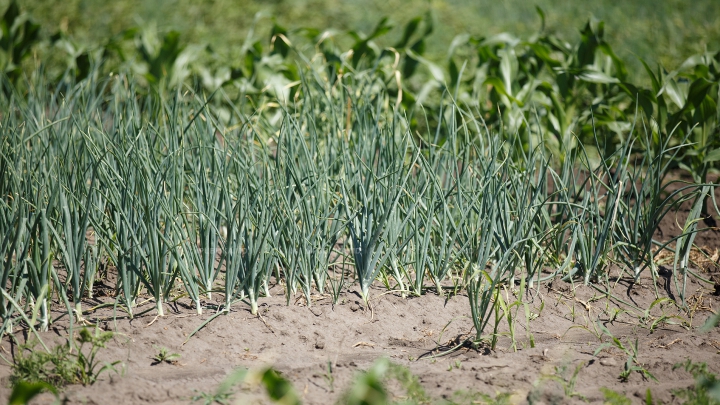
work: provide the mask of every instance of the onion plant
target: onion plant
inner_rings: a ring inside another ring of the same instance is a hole
[[[142,221],[140,212],[136,208],[135,194],[139,185],[139,179],[134,176],[130,176],[130,171],[127,166],[119,170],[117,177],[113,176],[107,179],[117,179],[118,188],[108,188],[111,230],[101,238],[101,242],[108,245],[107,251],[110,258],[117,268],[119,281],[116,288],[118,292],[118,300],[123,303],[128,313],[132,317],[139,289],[141,285],[140,281],[142,274],[140,270],[142,266],[141,261],[140,244],[135,235],[141,228]]]
[[[307,138],[301,131],[300,124],[288,117],[281,133],[276,155],[275,178],[284,187],[278,193],[282,202],[281,237],[278,252],[284,261],[288,276],[288,293],[293,292],[297,281],[301,286],[309,306],[311,302],[310,296],[313,283],[320,293],[324,293],[325,285],[331,256],[339,237],[343,224],[339,214],[341,206],[336,195],[337,182],[330,178],[331,162],[326,162],[319,150],[317,133],[310,128],[311,135]]]
[[[413,152],[410,164],[406,165],[405,158],[412,140],[408,134],[403,134],[402,140],[396,140],[395,127],[388,125],[380,125],[381,115],[380,104],[375,108],[370,104],[362,103],[358,108],[350,144],[345,149],[345,177],[341,182],[342,192],[357,279],[359,283],[362,297],[366,302],[369,298],[369,287],[387,261],[390,252],[397,248],[397,240],[389,239],[396,227],[402,228],[409,217],[404,218],[401,223],[392,222],[393,215],[399,210],[398,203],[412,173],[411,169],[417,162],[418,154]]]
[[[271,85],[264,82],[267,71],[251,71],[238,87],[222,85],[206,99],[200,81],[176,87],[155,68],[151,84],[126,75],[104,75],[99,65],[82,78],[70,71],[50,86],[40,72],[23,84],[0,79],[0,279],[3,288],[0,309],[5,332],[30,312],[39,314],[40,330],[49,327],[49,299],[73,297],[72,322],[83,315],[82,299],[90,297],[99,262],[117,272],[116,304],[137,316],[137,298],[150,296],[160,316],[168,299],[189,299],[202,314],[204,300],[224,300],[224,314],[239,300],[247,299],[254,315],[272,280],[285,287],[287,302],[299,291],[311,306],[314,291],[325,294],[328,280],[335,303],[346,283],[345,264],[352,266],[362,298],[369,301],[370,287],[378,277],[403,294],[423,294],[431,284],[440,295],[449,281],[466,288],[477,341],[489,337],[496,343],[499,319],[521,304],[502,302],[499,291],[513,289],[519,280],[522,293],[558,276],[587,283],[609,282],[607,266],[615,262],[637,280],[648,266],[653,271],[654,248],[667,249],[675,242],[674,285],[683,301],[690,253],[706,201],[716,185],[665,182],[665,174],[688,154],[703,179],[719,155],[713,148],[714,118],[702,117],[701,146],[690,144],[689,113],[715,104],[714,84],[695,78],[698,94],[680,95],[675,77],[653,77],[653,93],[628,85],[623,66],[608,49],[597,26],[588,23],[577,48],[540,36],[527,43],[507,37],[460,42],[450,51],[452,96],[437,68],[413,50],[398,48],[397,60],[388,65],[388,52],[370,52],[371,43],[359,41],[351,56],[323,43],[316,58],[306,58],[298,48],[297,65],[283,65],[283,74],[273,71]],[[672,121],[678,121],[680,136],[668,131],[668,116],[652,121],[646,135],[638,135],[628,112],[654,105],[671,114],[661,90],[681,103]],[[663,217],[691,200],[692,209],[681,236],[665,242],[652,238]],[[289,41],[270,57],[259,45],[250,54],[275,60],[247,65],[271,70],[289,54]],[[433,80],[419,85],[406,79],[420,66],[433,70]],[[458,71],[454,51],[470,52],[470,62]]]
[[[215,151],[214,144],[208,144],[206,140],[204,144],[185,153],[191,156],[190,160],[192,164],[187,189],[189,214],[182,215],[183,225],[179,232],[183,229],[187,232],[187,236],[183,238],[185,252],[203,290],[208,300],[212,300],[212,292],[214,283],[219,271],[219,262],[217,262],[217,252],[220,246],[220,230],[223,225],[223,207],[226,202],[219,182],[222,181],[224,171],[222,158],[219,151]],[[197,141],[202,143],[202,138],[198,136]]]
[[[412,293],[418,296],[423,293],[425,275],[428,269],[432,250],[431,242],[432,240],[432,223],[435,217],[434,213],[435,206],[438,201],[436,190],[434,184],[419,191],[421,192],[412,194],[413,198],[420,200],[413,211],[409,214],[410,218],[406,227],[413,229],[407,233],[411,233],[412,237],[408,239],[408,249],[411,255],[412,265],[414,272],[414,276],[409,283],[409,288]]]
[[[49,315],[48,298],[50,294],[51,277],[50,270],[52,257],[50,251],[49,221],[48,221],[46,209],[40,209],[37,221],[32,232],[33,237],[32,250],[28,261],[29,291],[35,306],[38,307],[40,327],[40,331],[44,332],[48,330],[49,322]]]
[[[25,280],[22,276],[27,245],[29,241],[27,226],[27,218],[23,217],[21,209],[16,209],[15,214],[9,223],[10,226],[0,242],[0,251],[3,255],[2,270],[0,274],[0,280],[3,284],[4,291],[7,295],[3,294],[0,298],[0,309],[3,322],[3,333],[12,333],[13,330],[12,317],[16,310],[10,299],[11,298],[16,302],[21,302],[25,292]]]
[[[79,155],[85,153],[84,147],[79,149],[71,151],[72,155],[65,155],[67,159],[75,162],[66,161],[68,178],[63,180],[59,189],[59,209],[61,218],[57,225],[60,229],[58,233],[53,227],[53,233],[56,237],[56,242],[60,250],[63,264],[68,274],[68,284],[71,286],[76,315],[78,319],[82,319],[82,300],[86,292],[89,272],[82,271],[84,263],[86,268],[90,263],[84,262],[87,246],[87,233],[90,222],[90,216],[92,212],[93,195],[96,191],[95,177],[95,170],[90,167],[91,172],[87,173],[87,168],[80,166],[84,159]]]
[[[270,271],[275,260],[272,248],[277,241],[278,231],[273,232],[273,224],[276,214],[268,181],[260,181],[260,174],[255,170],[260,170],[262,174],[267,175],[265,168],[258,169],[244,165],[237,157],[233,157],[231,165],[232,177],[236,183],[235,198],[231,198],[229,186],[224,189],[225,199],[234,203],[226,205],[225,216],[228,222],[228,233],[223,254],[223,259],[226,267],[225,288],[225,310],[228,311],[235,296],[248,297],[252,314],[257,314],[258,305],[257,301],[260,289],[266,287]]]
[[[617,255],[623,262],[637,282],[643,270],[653,265],[654,261],[653,247],[660,243],[653,238],[663,217],[700,190],[697,186],[680,184],[676,181],[664,181],[669,165],[686,146],[684,142],[670,148],[668,137],[655,151],[647,134],[643,143],[645,147],[626,174],[627,189],[619,201],[618,214],[618,238]],[[676,191],[669,192],[667,187],[680,185]],[[656,270],[652,268],[652,277],[656,279]],[[646,202],[638,205],[637,201]]]

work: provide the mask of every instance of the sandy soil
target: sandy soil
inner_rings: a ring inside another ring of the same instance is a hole
[[[628,292],[628,279],[616,279],[615,296],[631,305],[603,297],[595,288],[556,280],[525,297],[533,313],[540,315],[526,326],[523,308],[518,311],[515,349],[507,334],[501,335],[497,350],[462,348],[446,356],[432,358],[439,348],[454,344],[473,333],[466,293],[441,298],[431,291],[420,297],[403,298],[379,286],[371,291],[371,306],[366,308],[354,287],[345,291],[339,303],[333,307],[330,296],[315,296],[311,308],[299,296],[287,307],[282,286],[273,286],[272,296],[260,299],[260,316],[252,316],[247,305],[238,303],[229,314],[218,317],[186,342],[187,336],[213,313],[197,316],[185,298],[166,306],[166,317],[156,318],[154,311],[134,319],[114,318],[111,309],[101,309],[87,317],[105,329],[118,332],[101,355],[103,360],[122,360],[125,370],[123,376],[107,373],[94,386],[68,386],[61,395],[71,404],[188,404],[199,391],[210,392],[233,370],[239,367],[258,368],[270,364],[291,381],[306,404],[334,403],[359,371],[369,368],[375,360],[383,356],[412,370],[431,397],[452,399],[457,392],[512,393],[512,403],[524,403],[531,399],[545,403],[603,402],[602,386],[623,393],[639,404],[650,387],[655,398],[667,403],[678,403],[671,390],[692,386],[694,378],[682,369],[673,370],[673,365],[688,359],[707,363],[712,371],[720,374],[720,327],[705,334],[680,324],[702,325],[711,313],[720,309],[720,271],[697,251],[696,264],[703,276],[716,280],[716,284],[700,284],[691,277],[687,288],[690,311],[681,310],[671,303],[655,306],[648,316],[643,313],[657,297],[648,270],[639,284]],[[639,342],[639,360],[659,381],[645,380],[640,373],[633,373],[627,382],[620,382],[618,377],[628,356],[614,348],[592,355],[608,337],[595,337],[594,319],[600,319],[617,338]],[[720,230],[702,232],[695,242],[716,261],[720,245]],[[677,296],[670,274],[672,262],[661,266],[657,287],[661,297]],[[42,338],[49,343],[62,344],[67,336],[65,316]],[[261,391],[237,388],[233,403],[264,403]],[[182,356],[176,364],[153,364],[161,346]],[[11,366],[0,363],[0,398],[8,398]],[[579,396],[568,397],[555,376],[567,382],[578,365],[579,369],[574,390]],[[664,238],[684,222],[681,212],[677,219],[671,213],[662,224]],[[0,349],[5,357],[18,349],[5,337]],[[678,316],[653,328],[649,327],[661,314]],[[333,365],[334,391],[326,378],[328,361]],[[85,308],[113,300],[109,296],[87,302]],[[53,398],[47,393],[33,403],[50,403]],[[529,348],[527,327],[535,339],[535,348]],[[27,331],[16,332],[20,341],[27,339]],[[503,320],[500,331],[508,332],[507,322]],[[507,291],[506,298],[513,302],[513,291]],[[610,323],[616,309],[624,310]],[[137,312],[155,305],[147,302]]]

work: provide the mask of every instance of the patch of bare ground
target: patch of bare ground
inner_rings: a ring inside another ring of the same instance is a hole
[[[415,298],[402,298],[377,287],[369,308],[351,291],[346,292],[338,305],[332,306],[329,297],[318,297],[310,308],[302,304],[286,306],[281,287],[271,291],[278,295],[263,299],[258,316],[252,316],[242,303],[235,306],[229,314],[218,317],[186,342],[187,337],[209,315],[199,316],[180,305],[171,305],[166,317],[158,318],[148,314],[131,320],[123,318],[113,321],[111,310],[98,310],[89,318],[118,334],[102,355],[103,360],[122,360],[125,365],[125,376],[106,374],[94,386],[70,386],[63,391],[70,403],[110,403],[127,404],[150,403],[189,403],[196,390],[211,392],[228,373],[239,366],[252,368],[270,364],[292,382],[307,404],[333,403],[358,371],[368,368],[375,360],[383,356],[410,368],[431,396],[438,398],[449,397],[458,391],[478,391],[493,395],[500,392],[511,392],[515,401],[526,402],[529,395],[546,401],[576,401],[564,395],[564,388],[553,375],[569,381],[573,370],[580,365],[574,391],[591,402],[602,402],[601,386],[641,398],[649,387],[657,399],[672,403],[672,390],[693,385],[692,376],[680,370],[673,370],[673,365],[687,359],[708,364],[715,373],[720,362],[720,334],[717,329],[703,334],[683,323],[701,324],[718,305],[718,298],[708,286],[691,281],[688,287],[690,311],[683,311],[670,304],[654,307],[649,315],[602,296],[591,287],[557,281],[541,287],[534,298],[529,297],[531,310],[539,316],[529,324],[536,346],[530,349],[523,319],[515,325],[516,351],[511,346],[506,319],[501,324],[497,350],[462,348],[448,355],[433,358],[437,346],[448,345],[472,331],[467,299],[463,294],[446,299],[431,293]],[[594,322],[598,320],[623,342],[638,340],[638,362],[657,378],[657,382],[643,378],[640,373],[632,373],[626,383],[618,379],[628,355],[615,348],[593,354],[602,342],[609,341]],[[631,292],[632,300],[638,308],[648,308],[656,298],[651,279],[644,278]],[[182,355],[177,364],[152,364],[161,346]],[[47,342],[61,343],[66,333],[59,321],[52,332],[42,335]],[[10,367],[2,364],[0,396],[7,397]],[[333,364],[334,391],[330,390],[326,377],[328,360]],[[618,298],[628,299],[621,279],[616,290]],[[17,349],[6,339],[1,343],[6,354]],[[671,318],[653,326],[663,314]],[[50,400],[47,394],[36,403]],[[239,393],[237,398],[256,393]]]

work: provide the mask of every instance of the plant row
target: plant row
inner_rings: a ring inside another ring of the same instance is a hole
[[[404,295],[466,290],[477,335],[475,341],[483,340],[486,326],[501,308],[500,289],[520,287],[527,295],[549,279],[576,279],[611,295],[609,267],[614,265],[636,282],[645,271],[657,277],[653,257],[659,249],[674,249],[673,277],[680,299],[684,303],[690,251],[701,220],[711,206],[718,212],[712,184],[667,181],[666,176],[677,155],[693,147],[688,138],[662,137],[644,127],[628,130],[630,135],[611,153],[599,155],[578,142],[555,153],[544,141],[525,149],[521,129],[513,136],[490,130],[477,107],[458,103],[447,93],[435,116],[425,115],[426,125],[413,126],[406,110],[386,89],[382,78],[372,69],[336,78],[314,68],[304,69],[292,105],[268,101],[249,114],[236,107],[229,118],[213,99],[230,99],[222,88],[207,96],[184,87],[141,95],[132,76],[118,75],[97,81],[92,75],[76,84],[48,86],[39,74],[29,91],[22,94],[6,80],[7,96],[1,99],[0,156],[0,281],[0,313],[6,333],[19,324],[47,331],[53,296],[73,314],[71,321],[83,321],[85,298],[94,298],[96,279],[113,285],[116,307],[133,317],[141,299],[150,298],[161,317],[168,300],[189,299],[200,314],[207,307],[223,314],[243,300],[257,314],[258,302],[276,283],[284,286],[288,304],[297,293],[311,306],[313,292],[331,294],[335,302],[346,287],[356,284],[366,302],[375,280]],[[685,203],[693,205],[681,235],[667,242],[652,239],[663,217]],[[277,109],[270,117],[263,109]],[[648,146],[639,151],[635,142]]]
[[[0,68],[24,95],[31,86],[25,79],[39,73],[53,79],[47,84],[72,83],[93,76],[96,81],[121,72],[132,72],[137,82],[136,92],[142,95],[153,91],[167,94],[184,85],[207,95],[221,88],[227,96],[211,100],[223,125],[231,126],[238,108],[243,114],[262,114],[269,120],[291,106],[301,90],[303,71],[309,68],[323,72],[329,82],[342,82],[342,77],[370,71],[394,104],[404,107],[411,132],[429,133],[435,131],[449,95],[481,117],[491,132],[504,134],[504,139],[519,137],[514,143],[526,153],[541,143],[560,159],[580,143],[606,158],[634,137],[638,147],[660,149],[669,137],[673,147],[685,140],[692,145],[677,155],[672,165],[689,171],[697,182],[707,182],[707,173],[720,162],[720,137],[718,96],[720,92],[720,52],[714,51],[692,56],[675,68],[643,64],[644,72],[631,72],[606,40],[604,23],[592,20],[579,28],[579,40],[573,44],[543,29],[526,40],[507,33],[487,38],[460,34],[449,44],[446,56],[430,60],[424,51],[435,24],[431,12],[417,17],[403,26],[397,42],[388,39],[395,28],[388,19],[381,19],[371,32],[337,31],[306,27],[289,29],[272,22],[268,37],[258,37],[265,23],[258,17],[245,38],[237,38],[238,46],[221,49],[191,42],[176,31],[160,32],[137,28],[128,29],[96,45],[82,44],[61,32],[44,35],[39,25],[12,0],[1,19]],[[631,132],[637,116],[644,119],[644,129]],[[538,9],[543,25],[545,15]]]

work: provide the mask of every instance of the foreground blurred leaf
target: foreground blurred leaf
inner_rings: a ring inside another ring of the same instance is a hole
[[[44,391],[49,391],[57,396],[57,390],[50,384],[43,382],[39,382],[31,383],[23,381],[18,381],[13,387],[9,400],[9,405],[20,405],[29,403],[29,401]]]

